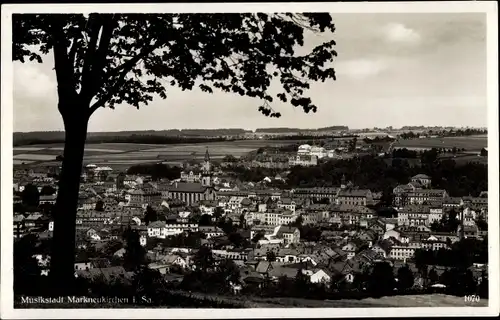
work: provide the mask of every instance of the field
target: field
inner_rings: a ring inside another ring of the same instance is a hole
[[[292,307],[301,308],[376,308],[399,307],[488,307],[488,300],[483,299],[475,303],[464,302],[464,298],[442,294],[414,295],[407,295],[377,298],[369,298],[358,300],[351,299],[333,300],[315,300],[299,298],[269,298],[228,296],[224,296],[196,293],[191,293],[190,296],[194,295],[199,298],[211,297],[224,302],[243,303],[248,308],[288,308]]]
[[[433,138],[428,138],[408,140],[401,140],[395,143],[393,147],[397,148],[420,149],[439,148],[464,148],[468,151],[477,151],[479,152],[482,148],[487,147],[487,135],[476,135],[478,136],[455,137]]]
[[[199,160],[203,159],[207,148],[208,148],[212,160],[221,159],[227,155],[232,155],[238,157],[246,154],[261,147],[285,145],[298,142],[296,141],[241,140],[240,141],[217,142],[190,144],[177,144],[163,145],[120,143],[87,144],[85,149],[84,164],[108,165],[119,168],[141,163],[152,163],[161,162],[171,164],[178,164],[188,159],[192,159]],[[37,145],[26,147],[15,147],[13,151],[14,153],[14,164],[32,164],[57,165],[55,158],[63,153],[63,144],[48,144],[46,145]]]

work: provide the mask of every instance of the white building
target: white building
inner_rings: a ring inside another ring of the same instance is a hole
[[[310,149],[310,155],[314,155],[315,156],[319,159],[321,159],[325,157],[327,157],[328,154],[324,147],[321,147],[315,146]]]
[[[297,156],[291,157],[289,159],[289,166],[293,167],[294,166],[315,166],[318,164],[318,160],[317,156],[311,155],[302,155],[298,154]]]

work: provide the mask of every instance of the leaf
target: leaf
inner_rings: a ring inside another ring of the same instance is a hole
[[[337,55],[334,39],[328,39],[303,55],[297,55],[298,48],[304,45],[305,30],[323,34],[327,39],[335,29],[331,16],[326,13],[267,13],[184,14],[93,14],[89,24],[89,17],[81,14],[13,14],[13,60],[42,62],[42,56],[53,49],[55,41],[51,27],[64,26],[58,30],[62,32],[67,53],[74,52],[74,63],[70,72],[75,91],[85,89],[82,79],[83,70],[92,70],[97,64],[96,72],[90,82],[96,88],[94,96],[101,104],[111,107],[122,104],[127,104],[138,108],[151,102],[155,96],[166,99],[165,89],[168,85],[177,87],[184,91],[193,89],[196,84],[202,92],[213,93],[215,87],[221,91],[262,99],[270,104],[274,99],[268,94],[273,76],[279,78],[283,92],[276,95],[279,101],[302,107],[305,112],[314,112],[318,109],[306,95],[312,81],[335,80],[335,71],[329,65]],[[92,39],[93,22],[111,26],[109,44],[101,51],[105,55],[98,61],[88,59],[88,44]],[[280,117],[281,113],[266,108],[258,110],[265,116]]]

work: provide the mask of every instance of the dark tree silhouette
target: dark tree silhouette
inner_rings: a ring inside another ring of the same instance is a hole
[[[404,291],[413,287],[414,281],[414,276],[411,270],[408,265],[404,265],[398,269],[397,277],[398,281],[397,283],[399,291]]]
[[[439,281],[439,277],[436,270],[433,268],[431,268],[428,274],[428,278],[431,285],[435,284]]]
[[[53,195],[56,191],[54,187],[50,186],[46,185],[48,186],[43,186],[40,192],[40,195]]]
[[[256,243],[260,240],[264,239],[265,236],[263,232],[257,232],[254,236],[251,241],[255,243]]]
[[[27,184],[22,192],[21,197],[22,203],[27,206],[33,207],[37,207],[39,203],[39,200],[40,194],[37,187],[35,185],[31,184]]]
[[[96,201],[95,210],[98,211],[104,211],[104,202],[102,200],[98,200]]]
[[[368,283],[368,288],[371,293],[375,296],[381,296],[386,295],[391,293],[395,287],[395,281],[394,277],[393,270],[390,264],[386,262],[380,262],[375,264],[369,278]]]
[[[19,294],[28,294],[32,293],[35,285],[35,283],[40,276],[40,271],[37,260],[32,256],[36,253],[35,249],[37,240],[35,235],[27,235],[14,242],[14,255],[13,260],[14,264],[14,293]]]
[[[211,215],[206,214],[202,214],[198,222],[200,226],[211,226],[212,224],[212,219]]]
[[[297,55],[295,49],[304,45],[304,32],[326,33],[335,31],[331,17],[328,13],[240,14],[103,14],[93,13],[89,15],[77,14],[13,14],[13,60],[24,63],[27,59],[41,63],[42,56],[52,51],[54,56],[54,65],[58,86],[58,109],[63,119],[65,130],[65,144],[54,221],[54,243],[51,268],[54,284],[62,293],[74,279],[73,270],[75,243],[75,225],[80,177],[89,118],[99,108],[128,104],[138,108],[153,100],[154,94],[167,98],[165,83],[190,91],[196,86],[203,91],[211,93],[214,88],[261,99],[263,104],[258,108],[265,116],[280,117],[270,106],[274,99],[267,92],[273,79],[279,79],[283,90],[276,97],[308,112],[318,109],[304,93],[309,87],[308,81],[323,81],[336,78],[334,69],[328,65],[337,54],[333,49],[335,41],[331,40],[321,44],[305,55]]]
[[[140,243],[140,237],[137,231],[133,230],[130,227],[125,231],[123,236],[126,242],[124,258],[124,268],[134,271],[137,270],[146,264],[146,252]]]
[[[202,272],[206,273],[209,269],[213,268],[214,262],[214,258],[211,250],[203,245],[196,253],[193,260],[196,267],[196,268]]]
[[[146,225],[150,225],[148,224],[152,222],[158,221],[158,217],[159,218],[157,213],[152,207],[148,205],[146,208],[146,210],[144,216],[144,221]]]
[[[275,252],[271,250],[266,253],[266,260],[270,262],[275,262],[276,260],[276,256]]]

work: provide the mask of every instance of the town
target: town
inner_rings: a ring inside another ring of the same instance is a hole
[[[482,175],[476,175],[462,185],[448,178],[451,159],[436,160],[436,154],[444,152],[435,149],[419,152],[390,148],[384,151],[368,144],[360,148],[351,138],[342,140],[329,150],[319,145],[300,144],[271,148],[262,148],[239,158],[231,155],[214,161],[207,146],[203,159],[186,161],[179,166],[156,163],[131,165],[127,170],[87,163],[82,169],[76,225],[75,276],[78,280],[102,283],[94,289],[101,295],[105,292],[135,295],[139,292],[130,289],[138,274],[146,272],[155,279],[156,287],[140,293],[159,299],[158,287],[183,295],[250,297],[298,297],[310,299],[333,299],[375,297],[391,295],[443,293],[462,296],[473,294],[488,299],[488,228],[488,195]],[[15,290],[22,294],[35,295],[44,291],[32,281],[49,274],[51,241],[54,224],[52,212],[57,197],[60,166],[17,166],[14,171],[14,266]],[[382,170],[377,163],[388,163]]]

